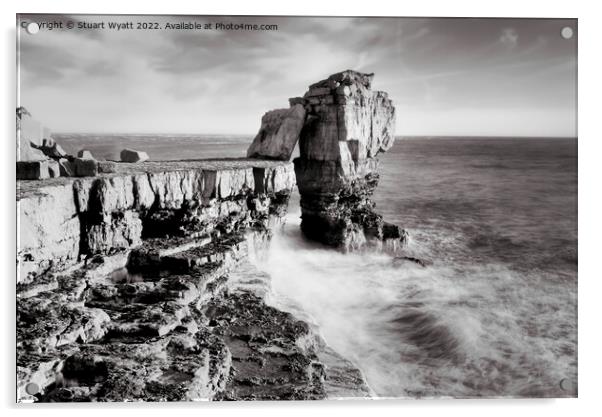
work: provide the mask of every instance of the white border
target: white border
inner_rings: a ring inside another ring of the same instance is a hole
[[[23,0],[15,3],[2,2],[3,66],[3,87],[2,113],[4,120],[2,179],[0,193],[3,200],[1,217],[5,223],[2,256],[4,271],[3,305],[4,331],[2,348],[2,403],[8,414],[80,416],[100,416],[107,413],[140,412],[147,416],[163,416],[172,409],[180,415],[195,415],[294,416],[343,414],[348,416],[383,415],[433,416],[454,415],[487,417],[532,414],[551,416],[589,415],[602,408],[597,401],[600,379],[601,323],[600,304],[602,275],[596,260],[600,258],[601,208],[600,164],[602,137],[598,121],[602,118],[602,111],[600,82],[601,16],[596,10],[595,3],[575,0],[535,2],[508,0],[494,3],[485,1],[419,1],[395,3],[391,0],[371,0],[363,2],[312,0],[294,2],[251,0],[209,2],[169,0],[158,2],[126,3],[122,0],[108,0],[89,2],[70,0],[61,1]],[[17,12],[41,13],[216,14],[347,15],[523,17],[562,17],[579,18],[579,298],[579,400],[444,400],[422,401],[376,401],[293,403],[162,404],[85,406],[30,406],[14,405],[15,339],[14,307],[15,245],[14,163],[15,159],[14,125],[15,91],[15,16]]]

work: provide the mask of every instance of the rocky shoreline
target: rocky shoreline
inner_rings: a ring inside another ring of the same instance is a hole
[[[377,154],[392,147],[396,110],[385,92],[371,90],[372,75],[347,70],[310,85],[305,96],[292,98],[288,109],[277,109],[264,114],[259,132],[248,150],[248,158],[152,162],[144,152],[123,150],[120,163],[110,162],[110,169],[102,169],[86,150],[77,157],[94,168],[89,176],[42,176],[38,179],[18,181],[17,194],[19,221],[17,304],[18,401],[184,401],[207,400],[297,400],[369,397],[371,393],[359,369],[328,347],[314,326],[265,302],[270,290],[270,278],[253,267],[248,256],[265,251],[274,231],[283,224],[291,193],[297,185],[301,199],[301,229],[306,238],[346,251],[372,247],[394,251],[408,239],[405,230],[384,221],[370,199],[379,179]],[[60,147],[48,139],[43,146],[47,155]],[[295,144],[299,143],[300,156],[290,163]],[[21,164],[23,169],[40,163],[35,162]]]
[[[365,396],[369,393],[360,373],[342,358],[336,358],[347,367],[334,367],[334,373],[317,358],[328,349],[310,325],[266,304],[264,297],[269,288],[269,278],[255,270],[248,260],[249,250],[264,250],[275,227],[281,226],[294,183],[292,163],[245,160],[205,161],[149,162],[142,164],[118,164],[118,172],[89,179],[57,178],[52,180],[19,182],[18,198],[21,230],[36,230],[35,239],[21,239],[18,256],[20,277],[17,287],[18,396],[20,401],[160,401],[282,399],[324,399],[338,385],[350,396]],[[240,279],[230,280],[231,271],[245,270]]]

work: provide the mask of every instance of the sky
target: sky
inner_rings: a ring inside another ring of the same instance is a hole
[[[21,15],[21,22],[37,22],[42,26],[38,34],[29,34],[18,21],[18,65],[20,102],[37,118],[56,132],[254,134],[259,130],[261,116],[271,109],[288,107],[288,97],[303,96],[309,85],[342,70],[351,69],[375,74],[373,88],[388,92],[397,109],[397,134],[409,136],[577,136],[577,22],[573,19],[377,18],[165,16]],[[204,29],[167,29],[166,24],[184,23],[206,24],[249,23],[279,26],[277,30],[252,31]],[[108,28],[109,22],[133,23],[134,29],[117,30]],[[105,28],[79,29],[78,24],[103,23]],[[137,23],[157,23],[159,29],[137,29]],[[568,40],[560,34],[564,27],[571,27],[574,35]],[[44,23],[62,23],[63,29],[44,27]],[[67,29],[68,22],[74,22],[75,28]]]

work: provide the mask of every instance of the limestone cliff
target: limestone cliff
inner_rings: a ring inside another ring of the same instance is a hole
[[[21,281],[30,281],[38,274],[50,268],[63,269],[96,254],[105,254],[139,245],[143,236],[155,236],[162,233],[183,236],[194,232],[195,227],[209,233],[222,221],[237,213],[249,214],[258,212],[253,196],[261,200],[267,195],[278,196],[287,195],[295,182],[291,164],[238,160],[214,161],[147,162],[142,164],[119,164],[115,173],[80,179],[64,177],[39,181],[22,181],[18,182],[17,199],[19,222],[18,263]],[[269,206],[269,201],[263,201],[264,206]]]
[[[247,152],[247,157],[283,160],[289,160],[299,137],[299,133],[304,125],[306,113],[304,107],[300,105],[292,105],[290,109],[279,109],[268,112],[262,117],[261,126],[259,131],[253,142]]]
[[[301,197],[302,231],[308,238],[343,249],[359,249],[367,244],[381,246],[385,244],[394,248],[405,241],[407,233],[397,226],[384,222],[382,216],[376,213],[371,198],[379,179],[377,154],[388,150],[393,145],[395,129],[395,109],[386,92],[371,90],[373,75],[347,70],[333,75],[310,86],[304,97],[290,98],[291,111],[302,107],[305,111],[305,119],[302,126],[282,123],[282,117],[269,123],[264,120],[262,127],[269,125],[271,131],[286,131],[288,140],[284,141],[277,135],[261,135],[263,149],[273,149],[286,148],[285,154],[290,154],[298,139],[300,156],[294,160],[297,183]],[[250,156],[267,158],[273,156],[268,152],[255,152],[259,144],[257,138],[249,150]],[[279,116],[284,111],[277,109]]]
[[[117,164],[115,172],[81,180],[68,177],[18,182],[19,238],[18,265],[22,275],[17,285],[17,385],[19,401],[63,402],[68,401],[159,401],[283,399],[321,399],[335,390],[351,397],[368,395],[361,374],[350,363],[328,349],[308,324],[266,304],[264,299],[270,278],[256,270],[248,259],[249,252],[267,243],[275,226],[281,224],[295,180],[292,163],[240,159]]]

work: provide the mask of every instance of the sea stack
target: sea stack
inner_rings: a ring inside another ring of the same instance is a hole
[[[374,74],[365,74],[347,69],[311,85],[304,96],[289,99],[291,108],[302,106],[305,110],[305,121],[298,134],[300,156],[294,160],[296,179],[301,198],[301,228],[305,236],[313,240],[345,250],[358,249],[368,244],[380,245],[384,242],[393,246],[404,243],[407,234],[400,227],[384,222],[382,216],[374,212],[375,204],[370,200],[379,180],[377,155],[393,146],[395,127],[395,108],[387,93],[370,89]]]
[[[385,242],[389,248],[395,249],[407,240],[407,233],[398,226],[384,222],[383,217],[374,211],[375,204],[370,200],[379,180],[377,155],[388,150],[393,145],[395,128],[395,107],[385,91],[372,91],[371,86],[374,74],[366,74],[347,69],[311,85],[303,97],[289,98],[290,109],[279,109],[265,113],[260,130],[248,151],[248,157],[264,159],[288,159],[298,141],[300,156],[294,160],[296,179],[301,199],[301,230],[307,238],[344,250],[359,249],[367,245],[382,246]]]

